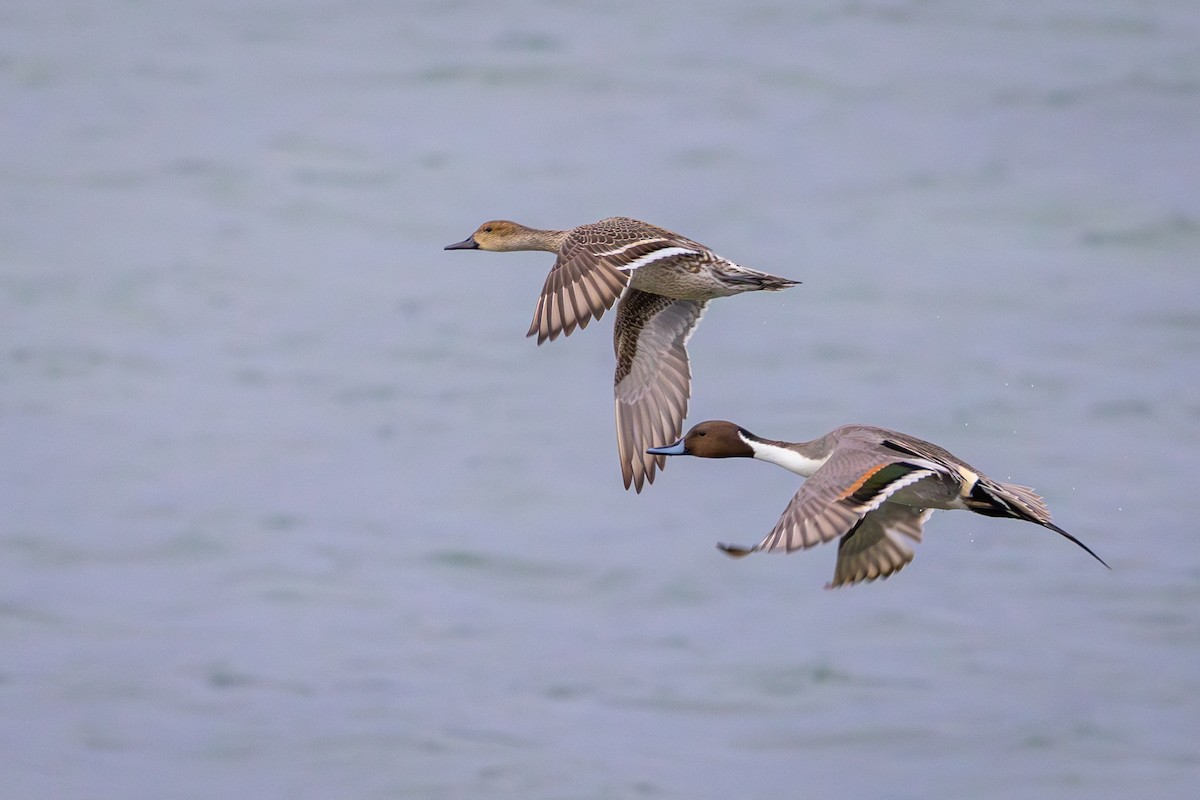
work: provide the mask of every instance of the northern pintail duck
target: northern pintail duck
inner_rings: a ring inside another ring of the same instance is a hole
[[[689,455],[707,458],[746,457],[771,462],[807,478],[770,534],[753,547],[717,544],[723,551],[736,558],[757,551],[791,552],[840,538],[834,578],[826,589],[886,577],[908,565],[914,554],[910,543],[921,542],[923,524],[935,509],[964,509],[988,516],[1025,520],[1046,527],[1078,545],[1107,568],[1107,564],[1088,547],[1054,523],[1043,500],[1029,488],[991,480],[941,447],[908,435],[881,428],[862,425],[844,425],[816,440],[798,443],[763,439],[728,421],[705,421],[694,426],[683,438],[668,446],[651,448],[648,452],[662,456]]]
[[[656,226],[628,218],[616,217],[566,230],[541,230],[502,220],[485,222],[468,238],[445,248],[496,251],[549,251],[558,257],[546,280],[527,336],[537,335],[538,344],[570,333],[601,317],[620,297],[614,334],[616,360],[615,407],[618,446],[625,489],[633,485],[638,493],[666,463],[663,457],[646,454],[650,445],[679,438],[689,405],[691,377],[686,343],[711,299],[757,290],[778,291],[799,282],[745,268],[726,260],[703,245]]]

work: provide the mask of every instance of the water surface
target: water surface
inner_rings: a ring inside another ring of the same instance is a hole
[[[1200,773],[1200,558],[1195,541],[1194,457],[1200,442],[1200,54],[1200,15],[1190,2],[1049,3],[970,8],[951,3],[511,3],[240,4],[218,0],[190,5],[30,3],[0,15],[0,646],[0,779],[12,797],[569,798],[889,797],[1181,797]],[[611,319],[541,348],[523,338],[550,257],[441,251],[493,216],[562,228],[618,213],[674,228],[745,264],[804,281],[794,291],[720,301],[693,338],[694,420],[730,417],[763,436],[804,440],[848,421],[887,425],[935,440],[997,477],[1037,486],[1061,523],[1113,564],[1109,573],[1072,545],[1033,525],[938,513],[913,564],[889,581],[828,593],[835,548],[730,562],[712,544],[755,541],[769,530],[798,484],[794,475],[758,463],[675,461],[642,496],[621,490],[611,419]]]

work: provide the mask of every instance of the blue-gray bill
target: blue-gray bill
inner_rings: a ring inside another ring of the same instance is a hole
[[[670,445],[648,448],[646,454],[671,456],[676,455],[686,455],[684,439],[681,439]]]

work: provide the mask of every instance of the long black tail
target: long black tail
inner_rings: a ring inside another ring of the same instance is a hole
[[[1035,523],[1055,532],[1077,545],[1107,568],[1112,568],[1084,543],[1051,521],[1049,512],[1042,498],[1029,488],[1012,484],[998,484],[981,477],[975,484],[966,502],[971,511],[987,516],[1018,519]]]

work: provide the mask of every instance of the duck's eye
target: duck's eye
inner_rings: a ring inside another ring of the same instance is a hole
[[[707,435],[706,431],[701,430],[703,431],[697,431],[696,435],[702,437]]]
[[[493,232],[493,228],[490,226],[486,226],[483,230],[485,231],[483,232]]]

